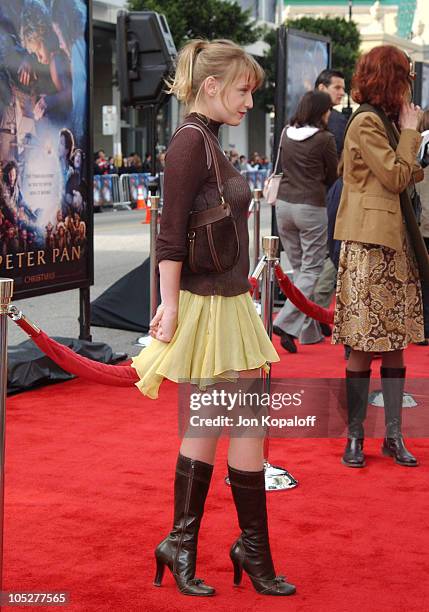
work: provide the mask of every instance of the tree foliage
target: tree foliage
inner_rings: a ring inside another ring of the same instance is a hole
[[[302,17],[302,18],[286,21],[285,25],[290,28],[318,34],[329,37],[332,42],[332,67],[341,71],[345,74],[346,88],[349,88],[354,68],[359,55],[360,41],[361,43],[359,32],[355,22],[346,20],[342,18],[322,18]],[[276,31],[271,30],[265,33],[264,39],[269,47],[261,62],[267,74],[267,88],[262,92],[261,101],[267,109],[272,108],[274,101],[275,75],[275,65]]]
[[[177,49],[181,48],[186,41],[195,38],[204,38],[210,40],[218,38],[224,38],[232,40],[241,45],[246,45],[255,42],[260,35],[260,30],[251,18],[249,11],[243,11],[237,3],[227,0],[129,0],[129,10],[149,10],[164,14],[168,23]]]

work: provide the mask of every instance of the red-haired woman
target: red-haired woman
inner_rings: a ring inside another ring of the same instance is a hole
[[[402,400],[406,368],[403,359],[403,350],[410,343],[424,340],[421,289],[417,263],[401,210],[400,194],[406,190],[418,167],[415,162],[421,139],[417,127],[421,110],[410,102],[412,67],[406,54],[396,47],[385,45],[374,48],[358,61],[352,84],[352,96],[358,103],[367,105],[352,119],[345,138],[343,164],[344,185],[335,228],[335,238],[342,241],[338,275],[333,343],[347,344],[352,348],[346,371],[348,414],[348,439],[342,462],[348,467],[362,467],[366,464],[363,452],[364,427],[363,422],[366,416],[371,363],[374,352],[382,354],[381,376],[385,408],[386,433],[382,448],[383,454],[393,457],[401,466],[418,466],[417,460],[405,447],[401,431]],[[391,144],[392,131],[398,142],[396,150]],[[429,264],[424,260],[423,268]]]

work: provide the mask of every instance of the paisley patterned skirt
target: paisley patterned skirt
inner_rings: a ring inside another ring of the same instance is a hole
[[[424,339],[422,298],[417,264],[407,238],[404,238],[403,249],[399,252],[383,246],[348,241],[344,241],[341,248],[337,281],[335,317],[332,339],[332,344],[345,344],[356,350],[381,352],[403,349],[410,343],[419,342]]]

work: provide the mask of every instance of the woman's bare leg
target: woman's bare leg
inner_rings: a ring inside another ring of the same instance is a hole
[[[404,368],[403,350],[397,350],[395,351],[390,351],[382,353],[382,366],[392,368]]]
[[[214,437],[194,438],[187,438],[185,437],[182,442],[180,449],[180,453],[184,456],[213,465],[214,463],[218,438]]]
[[[231,437],[229,445],[228,458],[229,465],[237,469],[248,471],[259,471],[263,469],[264,459],[263,452],[264,438],[260,437],[241,438],[239,437]],[[185,456],[194,459],[207,463],[214,464],[218,438],[214,435],[211,437],[184,437],[180,449],[180,453]],[[260,379],[260,369],[256,369],[240,372],[240,378],[249,379]]]
[[[359,372],[369,370],[373,356],[373,353],[356,350],[352,349],[347,363],[347,371]]]
[[[264,437],[251,437],[247,438],[231,437],[230,440],[228,454],[228,463],[232,468],[252,472],[257,472],[263,470],[264,458],[263,454],[264,442]],[[240,372],[240,378],[255,379],[259,379],[261,375],[260,369],[246,371]]]

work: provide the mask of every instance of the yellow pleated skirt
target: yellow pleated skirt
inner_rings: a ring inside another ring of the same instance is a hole
[[[143,394],[153,399],[157,399],[159,387],[164,378],[177,382],[190,382],[204,386],[222,379],[230,380],[238,377],[238,372],[266,367],[268,363],[279,361],[279,357],[266,332],[249,293],[227,298],[219,295],[205,296],[197,295],[187,291],[180,291],[177,329],[170,343],[165,343],[155,339],[133,359],[132,365],[136,370],[140,379],[136,385]]]

